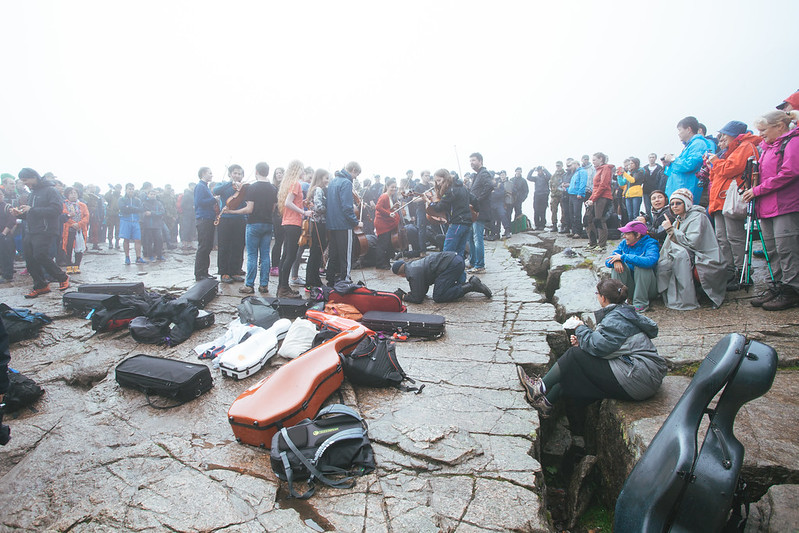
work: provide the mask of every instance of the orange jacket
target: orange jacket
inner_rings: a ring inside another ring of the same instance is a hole
[[[84,237],[84,242],[87,242],[87,233],[90,216],[88,208],[84,202],[77,201],[81,215],[78,225]],[[63,224],[62,248],[66,251],[69,229],[72,226],[73,222],[71,219]],[[65,201],[63,211],[64,214],[68,213]]]
[[[712,214],[723,209],[727,191],[733,179],[736,179],[740,187],[740,178],[744,171],[749,157],[754,156],[756,161],[759,157],[757,146],[763,139],[748,132],[740,135],[731,141],[724,156],[713,163],[709,177],[710,183],[708,212]]]

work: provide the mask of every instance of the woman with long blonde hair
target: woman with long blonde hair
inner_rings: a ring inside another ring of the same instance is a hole
[[[292,264],[297,254],[303,217],[312,215],[314,211],[304,210],[302,189],[299,178],[304,174],[304,164],[300,161],[294,160],[288,166],[278,193],[278,208],[282,216],[282,226],[284,233],[283,253],[279,270],[279,279],[277,297],[282,298],[299,296],[298,292],[289,287],[289,276]]]

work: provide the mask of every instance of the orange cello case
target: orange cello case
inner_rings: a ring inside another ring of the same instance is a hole
[[[340,333],[335,337],[288,362],[273,373],[246,390],[231,405],[228,412],[228,419],[237,441],[250,445],[269,448],[274,434],[284,427],[294,426],[303,419],[316,417],[323,402],[342,385],[344,375],[338,352],[349,353],[369,331],[364,327],[359,325]]]

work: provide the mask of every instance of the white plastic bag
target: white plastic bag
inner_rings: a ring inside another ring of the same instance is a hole
[[[293,359],[309,350],[317,333],[317,329],[315,325],[308,320],[299,318],[294,321],[286,335],[278,352],[281,357]]]
[[[737,181],[733,179],[726,193],[722,213],[726,217],[741,220],[745,218],[747,214],[747,203],[742,200],[742,196],[738,191],[738,186]]]

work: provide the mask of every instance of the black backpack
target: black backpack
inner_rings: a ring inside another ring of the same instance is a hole
[[[0,303],[0,313],[9,339],[9,345],[27,339],[37,337],[42,327],[53,321],[47,315],[22,308],[17,309],[9,307],[6,303]]]
[[[8,376],[9,380],[9,387],[4,396],[5,411],[11,413],[18,411],[35,403],[45,391],[34,381],[30,378],[16,371],[9,370]]]
[[[404,391],[413,391],[419,394],[424,387],[408,387],[402,384],[405,380],[415,385],[414,380],[407,376],[401,367],[397,359],[395,342],[379,335],[366,335],[349,355],[339,354],[342,360],[345,377],[353,384],[371,387],[394,387]]]
[[[351,488],[355,483],[353,476],[368,474],[375,469],[374,455],[367,433],[367,425],[356,411],[345,405],[335,404],[322,409],[314,419],[305,419],[293,427],[283,428],[272,438],[270,460],[273,471],[280,480],[287,481],[291,498],[306,499],[313,495],[315,491],[314,483],[318,480],[326,485],[336,488]],[[293,483],[298,480],[308,480],[309,490],[302,494],[295,492]],[[332,475],[345,475],[343,479],[335,480],[328,478]]]

